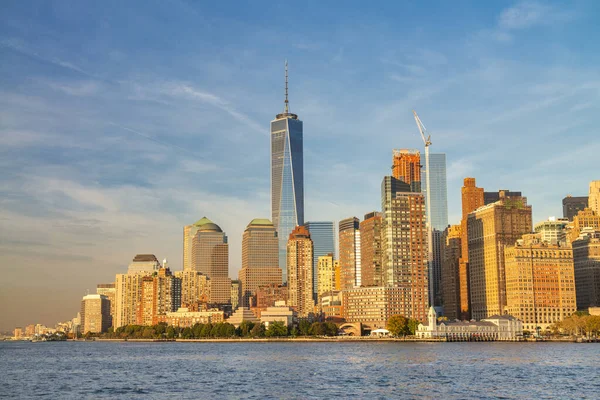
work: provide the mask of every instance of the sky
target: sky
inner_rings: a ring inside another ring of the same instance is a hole
[[[0,265],[0,331],[37,322],[51,325],[76,316],[83,294],[95,292],[96,283],[111,283],[138,252],[168,259],[172,270],[182,269],[182,227],[206,216],[221,226],[230,239],[230,277],[236,277],[241,263],[241,236],[251,218],[270,218],[270,121],[284,109],[284,60],[289,62],[290,109],[304,121],[305,220],[338,220],[380,209],[380,181],[390,172],[392,148],[423,148],[412,114],[416,109],[432,137],[431,151],[447,153],[449,219],[452,224],[460,220],[460,189],[464,176],[476,177],[478,186],[490,191],[505,189],[522,191],[533,206],[534,222],[562,214],[562,198],[568,194],[586,196],[590,180],[600,179],[599,156],[600,88],[600,2],[592,1],[545,2],[527,1],[380,2],[372,7],[366,2],[251,2],[233,5],[226,2],[166,1],[2,1],[0,5],[0,247],[4,260]]]

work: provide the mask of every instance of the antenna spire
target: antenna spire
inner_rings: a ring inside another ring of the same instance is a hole
[[[288,113],[289,111],[288,91],[288,63],[286,58],[285,63],[285,104],[284,113]]]

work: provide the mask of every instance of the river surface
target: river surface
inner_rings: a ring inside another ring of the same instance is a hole
[[[204,343],[60,342],[0,342],[0,398],[100,399],[105,398],[148,399],[251,399],[366,398],[371,399],[404,398],[466,399],[470,398],[535,399],[600,398],[600,344],[544,343],[278,343]]]

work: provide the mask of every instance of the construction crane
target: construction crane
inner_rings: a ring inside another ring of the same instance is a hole
[[[425,165],[426,171],[425,175],[426,181],[426,209],[427,219],[426,219],[428,243],[428,266],[429,288],[429,300],[430,306],[434,305],[433,281],[434,283],[433,274],[433,252],[432,233],[431,210],[430,170],[429,161],[429,148],[432,144],[431,140],[431,136],[427,134],[427,130],[414,109],[413,111],[414,117],[425,147]]]

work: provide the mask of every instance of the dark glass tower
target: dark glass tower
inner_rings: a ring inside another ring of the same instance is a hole
[[[304,196],[303,173],[303,123],[299,120],[297,115],[289,112],[287,81],[287,63],[286,61],[285,76],[285,103],[284,112],[276,116],[275,120],[271,121],[271,199],[272,221],[277,230],[279,239],[279,265],[283,273],[283,282],[287,281],[286,253],[289,236],[296,226],[304,225]]]
[[[318,283],[318,259],[320,256],[324,256],[328,254],[335,254],[335,241],[334,222],[326,221],[311,221],[304,224],[305,227],[309,230],[311,238],[313,242],[313,296],[317,301]]]

